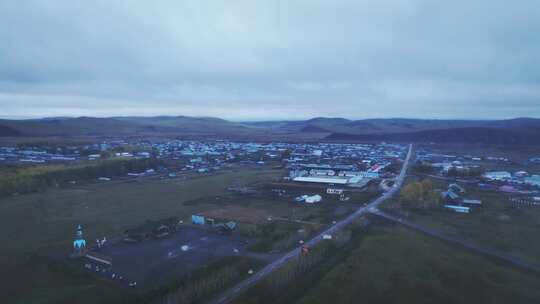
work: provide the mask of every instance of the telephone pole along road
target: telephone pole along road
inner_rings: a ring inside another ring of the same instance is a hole
[[[333,234],[347,226],[364,214],[376,212],[379,204],[396,194],[401,187],[404,181],[409,163],[412,153],[413,146],[410,143],[406,157],[401,170],[394,184],[389,191],[386,192],[365,206],[358,209],[356,211],[319,234],[307,242],[305,244],[311,247],[317,244],[323,240],[323,235]],[[255,274],[226,291],[213,301],[210,303],[220,304],[229,303],[237,296],[266,277],[273,271],[283,265],[290,260],[300,256],[300,248],[295,248],[281,257],[267,265]]]

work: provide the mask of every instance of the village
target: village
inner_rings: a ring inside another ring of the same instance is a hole
[[[0,148],[0,156],[6,167],[48,173],[47,168],[53,168],[54,184],[25,195],[10,194],[7,200],[34,202],[33,197],[40,195],[69,214],[77,214],[77,221],[61,221],[56,231],[63,232],[48,237],[36,235],[37,239],[28,238],[30,248],[56,238],[58,258],[80,271],[135,292],[143,292],[164,286],[181,277],[189,284],[198,284],[187,278],[201,272],[212,278],[221,275],[224,265],[230,265],[229,271],[241,271],[235,279],[252,277],[291,250],[300,249],[302,256],[309,256],[313,248],[308,242],[320,233],[324,243],[333,244],[344,240],[342,235],[323,232],[394,189],[408,151],[408,145],[391,143],[313,143],[164,140],[116,139],[89,144],[57,146],[41,144]],[[475,155],[436,148],[429,145],[417,145],[401,190],[381,204],[381,210],[395,216],[446,232],[462,235],[479,244],[497,247],[512,242],[516,255],[525,258],[540,252],[540,246],[532,245],[525,248],[523,238],[533,237],[525,228],[531,217],[540,211],[540,164],[533,154],[518,158],[500,153]],[[407,198],[408,189],[421,185],[421,191],[429,194]],[[511,229],[525,231],[517,239]],[[71,174],[71,170],[82,170],[82,174]],[[368,216],[363,221],[374,220]]]
[[[474,209],[482,206],[482,199],[467,197],[465,187],[500,193],[501,197],[507,198],[508,206],[518,207],[523,206],[540,206],[540,172],[537,166],[539,158],[533,157],[521,162],[513,160],[508,157],[494,156],[482,156],[434,153],[426,149],[417,153],[416,173],[441,181],[447,181],[448,187],[440,192],[445,207],[456,212],[469,213]]]
[[[407,146],[391,144],[299,144],[277,143],[259,144],[251,143],[174,141],[158,144],[138,143],[137,146],[145,149],[155,157],[167,160],[167,164],[174,164],[167,168],[151,168],[137,176],[131,172],[127,178],[137,178],[139,183],[152,182],[174,183],[218,177],[233,171],[251,170],[276,172],[273,178],[243,184],[235,183],[225,189],[226,193],[211,197],[203,196],[197,200],[184,203],[194,206],[191,213],[169,214],[169,217],[145,222],[126,230],[122,235],[101,235],[94,241],[87,240],[82,231],[84,223],[76,229],[72,257],[77,258],[85,269],[130,287],[152,286],[168,278],[167,273],[186,274],[199,268],[218,258],[229,256],[255,257],[256,262],[251,272],[259,265],[269,262],[281,253],[304,244],[309,238],[391,188],[407,152]],[[101,178],[100,183],[113,182],[114,178],[107,180]],[[160,270],[159,281],[154,275]]]

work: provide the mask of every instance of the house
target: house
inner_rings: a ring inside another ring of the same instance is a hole
[[[451,190],[456,193],[464,193],[466,192],[464,188],[458,185],[458,184],[453,183],[448,186],[449,191],[450,190]]]
[[[165,225],[161,224],[163,225],[158,226],[153,232],[154,237],[158,238],[162,238],[168,236],[170,233],[171,232],[169,227]]]
[[[319,195],[313,195],[311,196],[307,195],[303,195],[298,197],[295,199],[297,202],[304,202],[309,204],[313,204],[321,201],[322,199],[323,198]]]
[[[88,154],[88,159],[91,160],[95,160],[101,158],[101,155],[99,154],[90,154],[89,156]]]
[[[333,170],[316,169],[312,169],[311,171],[310,169],[310,175],[315,176],[332,176],[336,175],[336,172]]]
[[[445,208],[452,210],[455,212],[460,213],[470,213],[470,207],[461,206],[455,205],[444,205]]]
[[[205,225],[206,221],[205,222],[205,217],[201,215],[192,215],[192,223],[198,225]]]
[[[512,177],[511,173],[506,171],[493,171],[491,172],[487,172],[483,174],[483,178],[484,177],[487,179],[497,181],[503,181],[509,179],[513,178]]]
[[[528,176],[529,175],[528,172],[524,171],[517,171],[519,172],[515,172],[514,175],[517,178],[524,178]]]
[[[323,152],[322,150],[313,150],[312,153],[312,155],[319,157],[322,156]]]
[[[475,206],[480,206],[482,205],[482,201],[481,200],[469,199],[463,199],[462,204],[466,205]]]
[[[540,175],[533,175],[529,177],[526,177],[524,180],[525,183],[529,185],[536,186],[540,187]]]
[[[449,189],[446,191],[441,192],[441,195],[442,197],[445,201],[455,203],[459,201],[460,197],[459,195],[452,190],[450,189]]]
[[[220,232],[229,232],[235,230],[237,226],[237,223],[233,221],[228,221],[230,222],[222,223],[218,223],[214,225],[212,227]]]
[[[305,202],[311,204],[319,202],[323,199],[322,198],[320,195],[312,195],[314,196],[309,196],[305,198]]]
[[[293,178],[293,181],[300,182],[324,183],[333,184],[346,184],[349,182],[349,178],[337,177],[331,177],[325,176],[317,177],[307,176],[303,176],[301,177],[297,177]]]

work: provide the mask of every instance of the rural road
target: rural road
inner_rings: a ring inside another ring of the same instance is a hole
[[[447,235],[437,230],[429,228],[419,224],[411,222],[407,220],[394,215],[392,215],[378,209],[369,211],[373,214],[394,222],[401,224],[413,230],[418,231],[427,235],[450,243],[459,245],[470,251],[501,260],[517,267],[528,271],[532,271],[540,273],[540,265],[523,260],[514,256],[509,255],[505,253],[495,249],[479,245],[466,240],[460,237]]]
[[[323,235],[330,234],[330,235],[342,229],[364,214],[376,212],[378,205],[398,192],[404,181],[412,152],[412,143],[409,147],[408,152],[400,173],[391,189],[365,206],[358,209],[353,213],[330,227],[305,243],[310,247],[314,246],[323,240]],[[300,255],[300,248],[295,248],[289,252],[269,264],[245,280],[241,282],[232,288],[227,290],[212,301],[210,303],[220,304],[229,303],[237,296],[269,275],[270,273],[284,264],[288,261],[297,257]]]

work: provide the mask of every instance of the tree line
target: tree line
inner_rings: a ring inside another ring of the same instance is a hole
[[[248,275],[248,271],[253,267],[254,262],[245,257],[225,257],[211,263],[203,268],[196,270],[165,286],[152,290],[144,296],[139,298],[138,301],[128,301],[128,303],[174,304],[181,304],[204,303],[211,297],[217,293],[227,289],[240,280]]]
[[[309,249],[308,253],[300,253],[299,257],[291,260],[274,271],[270,274],[266,278],[249,289],[237,299],[234,303],[257,304],[265,304],[289,302],[288,298],[298,291],[286,290],[304,279],[308,274],[313,272],[324,263],[341,251],[352,238],[356,230],[361,229],[365,225],[364,221],[355,222],[349,229],[341,230],[333,234],[331,240],[325,240]]]
[[[0,176],[0,197],[16,194],[23,194],[43,191],[50,187],[58,187],[66,184],[71,181],[77,181],[94,179],[103,176],[112,177],[125,175],[130,172],[139,172],[162,165],[162,161],[153,157],[148,159],[114,159],[98,161],[91,163],[72,165],[39,165],[35,166],[14,168],[10,170],[5,169]]]

